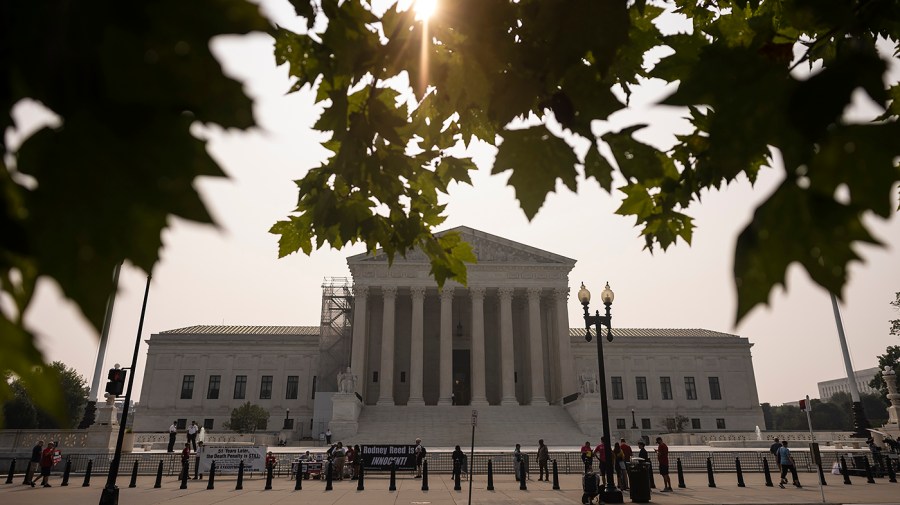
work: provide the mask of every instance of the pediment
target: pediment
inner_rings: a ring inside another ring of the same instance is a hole
[[[458,232],[464,240],[471,245],[479,264],[522,264],[574,266],[575,260],[530,246],[468,227],[461,226],[452,229],[439,232],[438,236],[449,232]],[[373,255],[364,253],[349,257],[347,261],[349,265],[387,263],[387,255],[380,249]],[[394,264],[403,263],[428,263],[428,257],[420,250],[416,250],[409,253],[405,257],[395,257]]]

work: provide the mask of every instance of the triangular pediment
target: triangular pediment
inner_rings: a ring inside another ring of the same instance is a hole
[[[465,226],[460,226],[437,233],[438,236],[451,232],[458,232],[463,240],[471,245],[479,264],[501,263],[508,264],[563,265],[571,267],[576,261],[569,258]],[[364,264],[387,263],[387,255],[379,248],[374,256],[366,253],[355,255],[348,258],[348,264]],[[395,257],[394,263],[428,263],[428,258],[422,251],[416,250],[409,253],[404,257]]]

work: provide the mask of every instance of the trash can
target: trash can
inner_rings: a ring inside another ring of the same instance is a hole
[[[634,458],[628,463],[627,468],[630,486],[630,498],[632,502],[641,503],[646,503],[650,502],[651,492],[649,478],[649,466],[646,461],[639,458]]]

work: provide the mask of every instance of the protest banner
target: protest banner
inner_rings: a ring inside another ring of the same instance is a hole
[[[213,461],[216,461],[216,474],[236,474],[241,460],[244,460],[244,472],[265,472],[265,459],[267,451],[267,446],[231,445],[205,445],[199,451],[201,473],[208,473]]]

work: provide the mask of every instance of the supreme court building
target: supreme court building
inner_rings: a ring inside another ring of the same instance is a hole
[[[429,273],[431,267],[425,255],[416,251],[389,264],[384,253],[348,257],[352,279],[337,303],[323,294],[323,322],[318,326],[195,326],[151,335],[142,396],[135,422],[136,430],[161,430],[175,419],[202,419],[209,429],[219,429],[234,407],[249,400],[269,410],[274,424],[289,412],[299,422],[289,428],[295,437],[317,434],[324,422],[344,441],[412,430],[434,441],[448,433],[447,444],[458,438],[473,409],[499,426],[493,433],[485,426],[486,437],[498,443],[546,432],[549,424],[558,437],[574,445],[600,432],[596,343],[584,341],[583,321],[568,320],[569,295],[578,289],[567,277],[575,260],[466,227],[455,228],[471,246],[479,262],[469,265],[467,287],[450,281],[440,290]],[[610,425],[615,433],[648,435],[678,428],[687,431],[752,431],[763,424],[748,339],[704,329],[620,329],[613,326],[614,342],[604,344]]]

